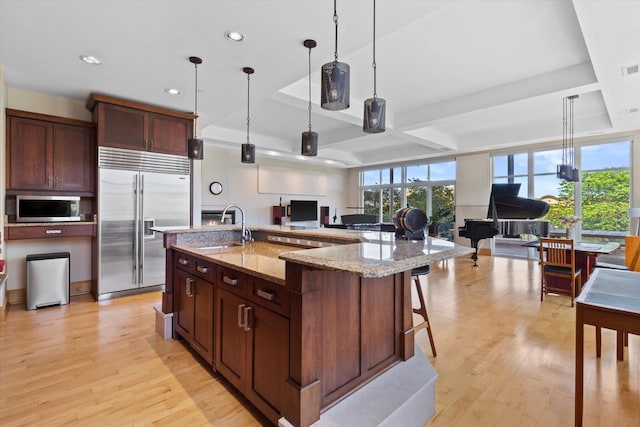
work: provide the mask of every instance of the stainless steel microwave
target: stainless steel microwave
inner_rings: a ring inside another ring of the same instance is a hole
[[[74,196],[44,196],[20,195],[16,197],[16,222],[56,222],[77,221],[81,221],[80,210],[80,197]]]

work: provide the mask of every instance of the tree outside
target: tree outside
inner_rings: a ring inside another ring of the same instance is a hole
[[[627,232],[629,228],[629,219],[627,212],[629,205],[629,200],[630,175],[629,170],[618,170],[609,169],[583,173],[581,177],[582,191],[582,230],[590,230]],[[545,219],[550,220],[552,225],[557,228],[563,228],[561,217],[574,215],[574,182],[560,181],[559,186],[558,205],[552,205]]]

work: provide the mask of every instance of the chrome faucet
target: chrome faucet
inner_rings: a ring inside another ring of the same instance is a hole
[[[241,214],[241,241],[244,246],[245,241],[251,241],[251,234],[250,230],[246,227],[245,218],[245,214],[242,208],[237,205],[231,204],[226,206],[223,211],[221,216],[221,220],[224,221],[225,216],[228,209],[233,207],[238,209]]]

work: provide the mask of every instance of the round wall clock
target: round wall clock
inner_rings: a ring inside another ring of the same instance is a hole
[[[222,193],[223,189],[222,183],[215,181],[211,183],[209,187],[209,191],[214,195],[218,195]]]

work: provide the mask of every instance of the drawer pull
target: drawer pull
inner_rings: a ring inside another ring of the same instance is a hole
[[[197,265],[196,268],[197,271],[204,274],[208,273],[208,267],[199,265]]]
[[[238,327],[240,328],[244,328],[244,323],[243,310],[242,310],[245,306],[245,304],[241,304],[237,306],[238,312]]]
[[[223,278],[223,282],[230,285],[235,286],[239,285],[238,284],[238,279],[236,278],[232,278],[226,275],[224,275]]]
[[[243,331],[251,331],[250,321],[249,318],[249,314],[252,309],[251,307],[248,306],[244,307],[243,306],[244,320]]]
[[[62,232],[62,230],[60,229],[52,229],[44,231],[46,232],[44,233],[48,234],[61,234]]]
[[[178,261],[179,264],[183,265],[187,265],[189,264],[189,260],[185,258],[179,258]]]
[[[258,289],[256,292],[258,296],[262,298],[267,300],[272,301],[276,299],[276,293],[266,289]]]
[[[187,278],[186,281],[186,293],[188,297],[193,297],[193,279],[189,278]]]

